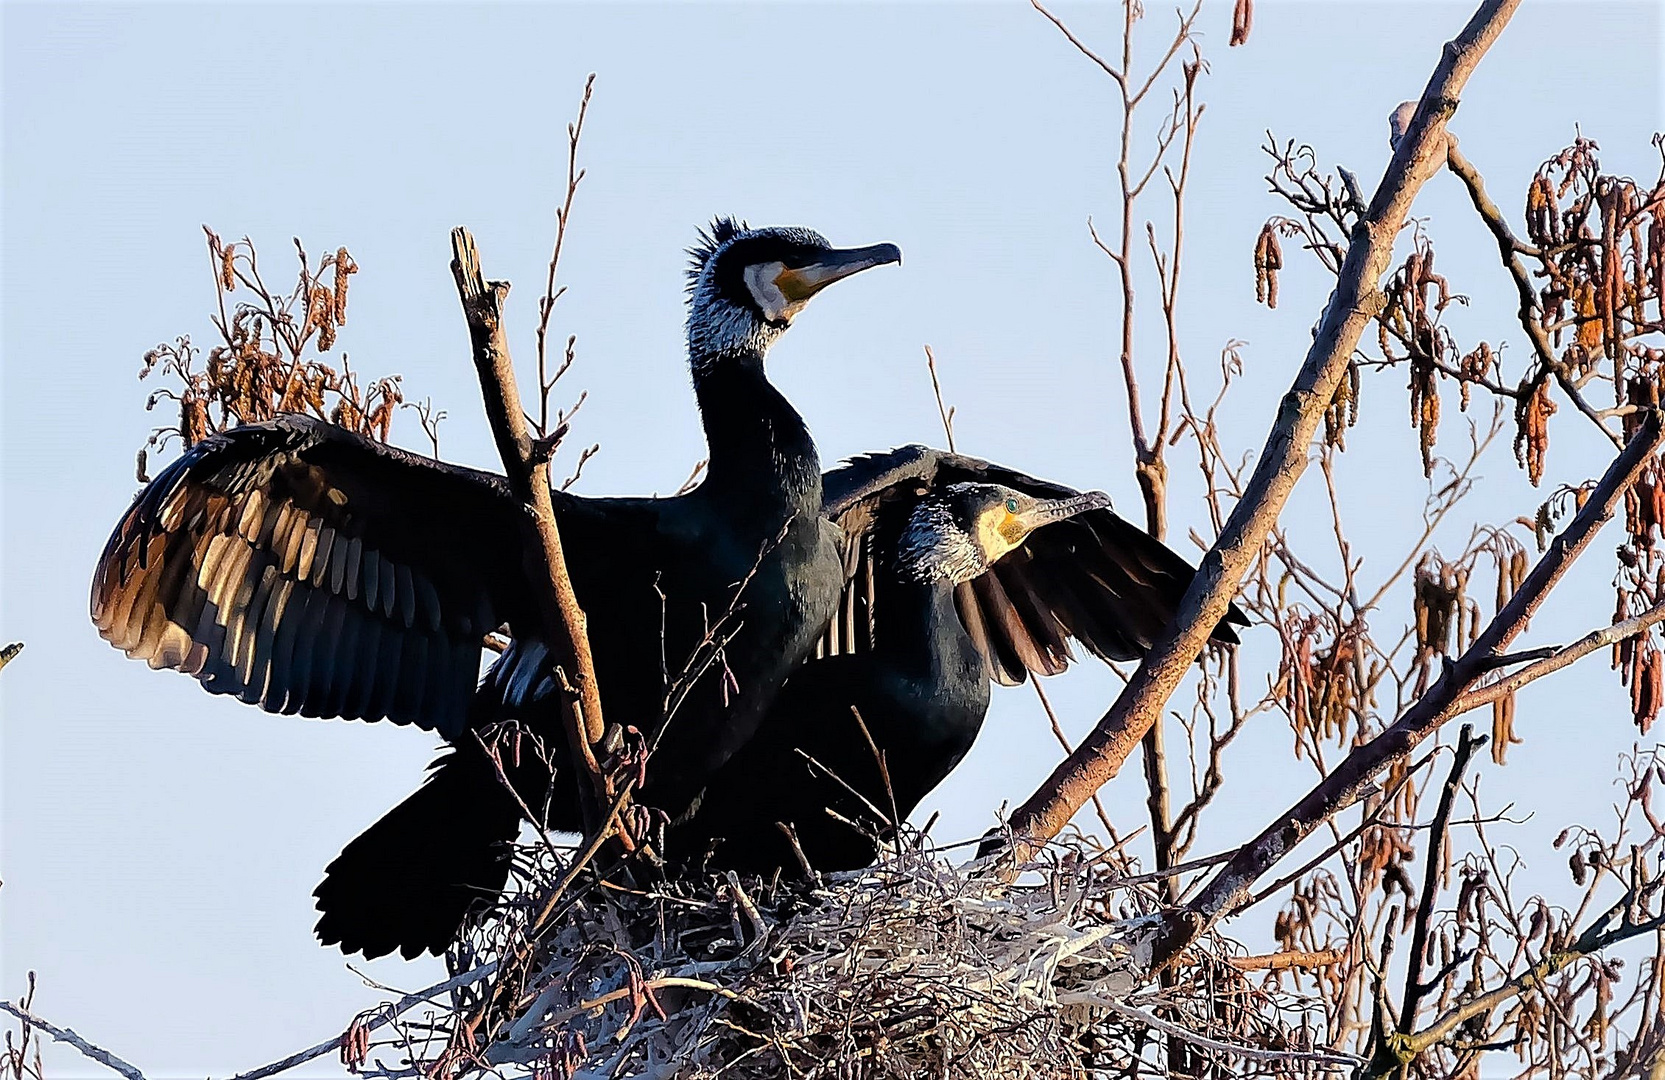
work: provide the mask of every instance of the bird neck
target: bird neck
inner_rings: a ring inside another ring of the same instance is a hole
[[[934,682],[955,681],[965,672],[974,669],[980,658],[974,645],[961,624],[954,599],[955,584],[943,579],[926,582],[898,579],[886,603],[875,603],[874,641],[877,649],[890,658],[898,670],[910,676],[929,679]]]
[[[817,451],[803,419],[765,375],[762,356],[727,356],[695,364],[695,390],[708,445],[707,475],[702,488],[729,498],[775,504],[785,503],[788,510],[814,516],[820,514],[821,474]]]

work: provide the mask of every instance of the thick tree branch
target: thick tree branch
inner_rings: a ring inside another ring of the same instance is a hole
[[[611,791],[595,755],[605,733],[600,695],[586,630],[586,618],[576,599],[566,565],[551,501],[547,455],[537,453],[528,432],[503,325],[502,309],[510,284],[485,280],[472,234],[460,227],[452,231],[452,270],[466,317],[488,418],[513,493],[526,510],[528,577],[534,584],[544,631],[570,691],[562,695],[566,731],[573,760],[583,768],[589,782],[588,798],[580,797],[587,831],[600,824],[600,809],[611,801]]]
[[[1389,267],[1394,241],[1424,180],[1445,161],[1445,126],[1471,73],[1518,6],[1520,0],[1486,0],[1456,39],[1449,43],[1365,215],[1356,228],[1341,273],[1302,368],[1285,397],[1252,479],[1187,591],[1172,630],[1149,652],[1120,696],[1083,743],[1014,814],[1012,823],[1016,860],[1023,863],[1062,828],[1097,789],[1115,775],[1149,729],[1226,612],[1236,587],[1252,564],[1308,461],[1308,450],[1363,331],[1384,301],[1376,284]]]
[[[1254,882],[1326,820],[1354,803],[1381,771],[1409,754],[1420,742],[1454,716],[1454,706],[1523,629],[1551,591],[1623,501],[1626,491],[1649,465],[1665,439],[1659,413],[1653,412],[1623,452],[1615,459],[1583,507],[1529,573],[1512,598],[1473,643],[1401,717],[1377,737],[1355,749],[1313,789],[1231,859],[1192,902],[1170,919],[1156,946],[1155,964],[1163,967],[1202,932],[1242,904]]]

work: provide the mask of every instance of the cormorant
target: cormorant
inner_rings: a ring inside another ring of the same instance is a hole
[[[877,840],[889,834],[970,750],[990,702],[990,680],[1009,685],[1062,671],[1070,660],[1069,637],[1105,661],[1138,659],[1169,623],[1194,571],[1180,556],[1112,511],[1103,492],[1081,493],[969,457],[910,447],[854,461],[824,477],[827,513],[844,534],[846,572],[840,607],[814,658],[792,675],[751,742],[714,775],[690,820],[673,829],[666,848],[675,857],[753,873],[797,872],[796,857],[777,821],[791,826],[809,863],[817,871],[859,868],[875,860]],[[1212,635],[1218,643],[1238,640],[1224,621]],[[1226,622],[1247,621],[1234,605]]]
[[[496,835],[517,822],[470,732],[487,721],[516,716],[553,747],[565,744],[553,707],[534,701],[536,684],[489,678],[474,701],[484,633],[508,622],[521,655],[542,653],[518,506],[501,476],[434,462],[302,416],[287,416],[218,434],[194,445],[141,492],[115,529],[94,572],[90,613],[101,634],[132,657],[193,674],[207,688],[280,713],[391,721],[435,730],[459,749],[438,759],[428,783],[342,852],[319,889],[319,937],[352,953],[443,951],[483,879],[503,886],[506,850],[447,852],[444,838]],[[675,815],[756,728],[770,700],[833,614],[840,578],[836,530],[821,514],[821,473],[815,448],[801,417],[765,377],[764,355],[818,290],[862,270],[901,259],[894,244],[837,250],[815,232],[796,228],[756,229],[721,218],[691,251],[688,358],[710,453],[703,483],[685,495],[663,499],[587,498],[551,492],[577,597],[584,609],[607,719],[654,733],[662,716],[666,662],[671,678],[745,582],[744,612],[725,651],[723,676],[697,680],[662,734],[640,798]],[[443,903],[403,911],[397,897],[424,888]],[[505,655],[504,673],[521,670]]]
[[[1103,660],[1141,657],[1170,621],[1194,571],[1179,555],[1112,512],[1102,493],[1082,493],[979,460],[915,446],[856,459],[824,476],[826,519],[836,524],[843,554],[838,611],[825,622],[814,656],[793,672],[754,738],[708,781],[693,810],[667,836],[673,857],[692,863],[714,848],[711,865],[756,872],[795,867],[795,857],[775,821],[791,822],[813,866],[824,871],[868,865],[888,821],[902,819],[965,756],[984,720],[992,680],[1008,685],[1065,669],[1071,636]],[[327,920],[338,917],[349,896],[357,919],[413,955],[426,944],[439,948],[456,936],[470,900],[495,900],[506,883],[507,865],[498,855],[518,836],[521,813],[482,755],[459,752],[445,760],[423,787],[347,847],[317,892]],[[496,664],[481,699],[554,692],[544,657],[523,651]],[[556,805],[548,824],[568,831],[576,827],[576,809]],[[887,761],[887,787],[851,705]],[[1214,640],[1235,643],[1236,635],[1222,623]],[[443,821],[422,807],[453,806]],[[1227,621],[1246,621],[1234,606]]]

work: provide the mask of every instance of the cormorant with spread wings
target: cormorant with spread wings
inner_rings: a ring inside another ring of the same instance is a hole
[[[93,575],[90,613],[101,634],[132,657],[194,675],[210,692],[232,695],[271,712],[391,721],[432,729],[462,749],[439,760],[433,780],[338,857],[320,891],[320,937],[351,952],[443,950],[487,878],[501,888],[508,852],[481,837],[514,836],[519,810],[505,808],[471,733],[490,721],[513,716],[554,745],[563,739],[554,705],[501,692],[527,688],[496,679],[476,694],[483,636],[506,621],[523,651],[541,651],[520,508],[502,476],[451,466],[367,440],[316,419],[288,416],[219,433],[191,447],[143,490],[115,528]],[[552,492],[575,591],[585,611],[607,720],[656,733],[664,704],[660,657],[674,665],[704,638],[709,613],[725,611],[746,581],[745,613],[728,651],[728,680],[703,678],[688,692],[649,766],[641,800],[676,815],[755,729],[787,673],[807,655],[835,607],[840,571],[836,529],[821,516],[821,468],[806,424],[764,374],[765,355],[817,291],[859,271],[901,259],[894,244],[838,250],[816,233],[796,228],[751,229],[724,218],[692,250],[687,336],[690,368],[710,453],[705,480],[688,494],[665,499],[587,498]]]

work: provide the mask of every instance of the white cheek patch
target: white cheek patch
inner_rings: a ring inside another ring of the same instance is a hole
[[[767,320],[772,322],[789,321],[805,306],[803,301],[788,301],[775,280],[785,269],[784,264],[778,261],[748,266],[744,269],[743,279],[754,301]]]

